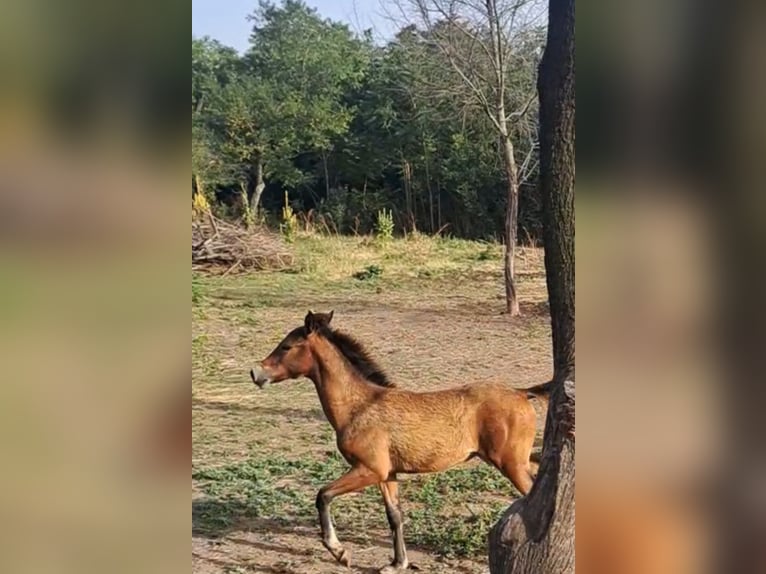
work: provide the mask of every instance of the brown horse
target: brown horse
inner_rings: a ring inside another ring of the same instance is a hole
[[[320,489],[316,501],[324,545],[339,562],[348,566],[351,557],[338,541],[329,511],[330,502],[336,497],[378,484],[382,494],[394,544],[394,562],[380,571],[386,574],[403,571],[408,565],[402,526],[402,514],[398,498],[397,474],[443,471],[475,456],[495,466],[524,494],[529,493],[534,477],[530,457],[536,432],[536,413],[528,398],[547,393],[547,384],[519,391],[492,384],[478,384],[432,392],[414,392],[397,388],[355,339],[328,327],[333,315],[308,312],[304,325],[291,331],[256,369],[251,370],[252,379],[261,389],[270,383],[303,377],[313,380],[326,417],[336,431],[338,448],[352,468],[344,475]]]

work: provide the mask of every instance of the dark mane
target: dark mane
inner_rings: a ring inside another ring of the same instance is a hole
[[[323,335],[341,352],[366,380],[383,387],[394,387],[395,385],[387,376],[383,370],[358,341],[348,334],[332,330],[328,327],[321,330]]]

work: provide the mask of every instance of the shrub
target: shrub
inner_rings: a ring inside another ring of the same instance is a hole
[[[298,229],[298,219],[288,201],[288,194],[285,190],[285,202],[282,211],[282,222],[280,225],[280,229],[286,241],[292,243]]]
[[[393,215],[390,210],[382,209],[378,211],[376,222],[376,238],[380,240],[388,240],[393,237],[394,227]]]
[[[208,201],[204,194],[198,192],[193,195],[192,208],[192,212],[193,216],[201,216],[205,214],[210,213],[210,206]]]
[[[344,233],[348,228],[349,193],[343,188],[333,188],[327,197],[321,199],[316,206],[316,216],[317,230],[332,235]]]
[[[382,268],[377,265],[373,264],[368,266],[361,271],[354,273],[353,276],[355,279],[362,280],[370,280],[375,279],[381,276],[383,271]]]

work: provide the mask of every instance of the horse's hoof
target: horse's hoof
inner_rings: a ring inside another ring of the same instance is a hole
[[[343,548],[336,540],[322,540],[323,544],[336,560],[338,562],[346,567],[350,566],[350,552]]]
[[[350,567],[350,552],[345,549],[344,548],[336,558],[339,563],[346,567]]]

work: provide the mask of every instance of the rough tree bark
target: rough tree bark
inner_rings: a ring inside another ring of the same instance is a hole
[[[537,479],[530,493],[510,506],[489,534],[490,570],[492,574],[549,573],[553,574],[574,572],[575,559],[574,540],[575,511],[574,494],[575,417],[574,254],[574,181],[575,177],[574,146],[575,135],[574,0],[550,0],[548,38],[538,77],[538,88],[540,107],[540,164],[543,210],[545,261],[553,340],[554,374],[545,430],[543,452]]]
[[[575,275],[574,254],[575,228],[574,195],[575,171],[575,51],[574,43],[575,11],[574,0],[550,0],[548,38],[538,77],[538,88],[540,107],[540,163],[546,278],[552,324],[554,379],[561,380],[574,376],[575,336]]]

